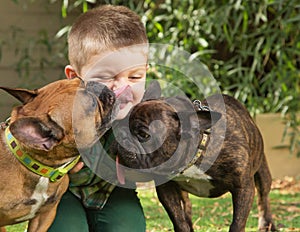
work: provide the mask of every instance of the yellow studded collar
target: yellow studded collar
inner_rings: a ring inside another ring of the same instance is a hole
[[[74,167],[79,160],[80,159],[80,155],[79,155],[72,160],[68,162],[57,168],[50,167],[43,164],[33,159],[30,155],[23,151],[21,149],[16,138],[10,133],[9,126],[5,128],[5,135],[7,144],[9,148],[16,158],[27,168],[31,171],[41,176],[46,177],[50,179],[50,181],[55,182],[59,180],[70,170]]]

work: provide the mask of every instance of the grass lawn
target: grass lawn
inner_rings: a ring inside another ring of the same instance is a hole
[[[300,180],[296,181],[295,178],[287,178],[283,180],[277,180],[273,182],[273,187],[270,196],[271,205],[273,213],[274,220],[279,230],[284,232],[295,231],[300,231]],[[228,231],[231,220],[232,213],[231,194],[226,194],[220,198],[214,199],[199,198],[192,196],[191,197],[193,208],[193,219],[195,231],[204,232]],[[172,225],[164,209],[158,201],[154,188],[150,184],[139,187],[138,190],[139,196],[143,205],[147,223],[147,232],[173,231]],[[256,202],[254,202],[252,210],[248,219],[246,231],[248,232],[257,231],[258,219]],[[7,227],[7,232],[23,232],[26,227],[26,223]]]
[[[219,198],[215,199],[198,198],[191,195],[191,199],[193,208],[193,219],[195,231],[204,232],[228,231],[232,216],[232,210],[231,195],[227,194]],[[296,192],[273,189],[270,195],[270,199],[274,220],[280,232],[281,231],[300,231],[300,191]],[[173,231],[172,225],[164,209],[161,205],[156,196],[155,190],[145,190],[141,189],[139,192],[139,196],[143,205],[147,221],[147,232]],[[257,231],[258,222],[257,207],[256,202],[254,202],[247,224],[246,231]]]

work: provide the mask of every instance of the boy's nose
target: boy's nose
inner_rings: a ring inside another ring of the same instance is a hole
[[[127,86],[128,85],[127,78],[123,77],[122,77],[115,79],[113,83],[112,90],[115,91],[119,89]]]

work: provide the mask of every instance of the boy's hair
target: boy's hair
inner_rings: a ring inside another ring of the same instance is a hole
[[[138,15],[129,9],[123,6],[103,5],[87,12],[78,17],[72,27],[68,37],[69,61],[79,75],[82,67],[91,56],[99,54],[106,51],[112,51],[120,48],[137,44],[143,44],[148,43],[146,32],[146,30]]]

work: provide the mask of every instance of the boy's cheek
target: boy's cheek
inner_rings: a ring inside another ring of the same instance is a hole
[[[143,82],[134,84],[133,86],[132,84],[132,89],[134,98],[135,102],[134,100],[134,105],[138,103],[142,100],[145,90],[145,81]]]

